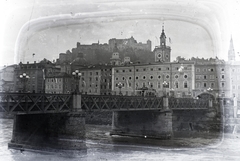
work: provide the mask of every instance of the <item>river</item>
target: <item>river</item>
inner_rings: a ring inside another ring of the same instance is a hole
[[[51,161],[84,160],[93,161],[97,160],[108,161],[124,161],[128,160],[135,161],[156,161],[154,160],[163,161],[184,161],[188,160],[192,161],[203,160],[207,161],[218,160],[222,161],[229,160],[233,160],[240,161],[240,135],[221,135],[223,136],[213,138],[209,137],[202,138],[198,137],[180,138],[175,138],[171,140],[158,140],[150,139],[113,136],[109,136],[110,126],[86,125],[87,134],[86,144],[87,146],[87,151],[81,152],[73,152],[69,151],[63,152],[24,151],[8,149],[8,143],[11,139],[13,120],[9,119],[0,119],[0,161]]]

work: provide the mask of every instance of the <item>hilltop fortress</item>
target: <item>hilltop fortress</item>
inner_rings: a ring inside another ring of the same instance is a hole
[[[77,46],[76,48],[72,48],[72,51],[66,51],[66,53],[60,53],[59,56],[59,60],[57,60],[61,63],[66,62],[71,62],[75,59],[79,57],[83,57],[91,60],[95,58],[98,53],[104,52],[107,54],[111,54],[113,51],[116,43],[119,51],[122,51],[126,49],[130,48],[134,50],[141,50],[151,52],[151,46],[152,44],[150,40],[146,40],[148,41],[145,43],[137,42],[132,36],[131,38],[123,39],[119,39],[113,38],[108,41],[108,43],[100,44],[98,40],[98,43],[93,43],[90,45],[83,45],[78,42],[77,41]]]

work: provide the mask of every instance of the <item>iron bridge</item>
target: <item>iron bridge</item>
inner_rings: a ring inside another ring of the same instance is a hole
[[[69,112],[73,111],[73,94],[57,94],[35,93],[0,93],[0,112],[3,112],[13,114],[23,114],[46,113],[62,113]],[[116,111],[139,110],[163,110],[163,97],[152,97],[130,96],[125,96],[103,95],[81,95],[81,109],[84,111]],[[168,107],[173,110],[190,110],[209,109],[209,99],[204,99],[182,98],[176,98],[170,97],[168,99],[169,105]]]

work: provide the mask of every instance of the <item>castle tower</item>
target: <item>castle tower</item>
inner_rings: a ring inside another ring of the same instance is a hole
[[[155,47],[154,51],[155,57],[155,62],[170,62],[171,53],[171,49],[170,46],[166,46],[166,36],[164,30],[164,26],[162,26],[162,32],[160,36],[160,46]]]
[[[232,37],[231,36],[230,44],[228,52],[228,61],[235,61],[235,50],[234,49]]]
[[[113,50],[112,58],[111,56],[110,60],[110,64],[113,65],[120,65],[121,63],[121,62],[118,50],[117,45],[117,44],[116,42]]]

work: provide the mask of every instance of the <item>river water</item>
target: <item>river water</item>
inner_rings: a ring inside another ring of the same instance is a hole
[[[217,160],[223,161],[228,160],[233,160],[240,161],[240,135],[220,135],[220,137],[209,137],[201,138],[197,137],[181,138],[175,138],[171,140],[164,141],[151,139],[137,138],[114,136],[109,136],[110,126],[86,125],[87,132],[86,130],[87,140],[86,138],[87,151],[81,152],[75,152],[69,151],[62,152],[30,151],[24,151],[8,149],[8,143],[11,139],[13,120],[9,119],[0,119],[0,161],[51,161],[84,160],[93,161],[97,160],[108,161],[124,161],[128,160],[137,161],[144,161],[148,160],[153,161],[157,160],[160,161],[184,161],[188,160],[193,161],[200,161],[204,160],[208,161]]]

